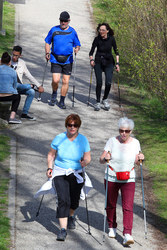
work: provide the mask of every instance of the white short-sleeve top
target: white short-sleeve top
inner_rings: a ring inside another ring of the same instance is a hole
[[[134,165],[136,156],[141,150],[139,141],[137,139],[133,138],[132,139],[129,143],[122,143],[115,137],[111,137],[107,142],[104,148],[105,151],[110,151],[111,155],[111,161],[110,159],[109,164],[113,169],[112,171],[109,167],[108,174],[109,174],[108,178],[108,181],[117,182],[135,182],[135,174]],[[126,171],[130,171],[130,179],[126,181],[121,181],[117,180],[116,176],[116,172],[123,172]],[[107,170],[106,168],[105,175],[105,180],[107,176]]]

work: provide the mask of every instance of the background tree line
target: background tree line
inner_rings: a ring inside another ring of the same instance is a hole
[[[167,105],[167,28],[167,0],[93,0],[93,4],[97,6],[96,12],[98,12],[97,22],[107,21],[115,31],[116,38],[120,53],[120,60],[123,71],[128,73],[131,78],[135,79],[135,82],[144,88],[152,96],[156,96],[164,109],[164,118]]]

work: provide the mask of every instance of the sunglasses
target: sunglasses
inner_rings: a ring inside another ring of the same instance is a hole
[[[78,128],[77,127],[79,126],[76,124],[67,124],[67,126],[71,128],[72,127]]]
[[[132,131],[130,130],[125,130],[119,129],[120,134],[121,133],[125,133],[124,132],[126,133],[130,133]]]
[[[65,23],[69,21],[67,20],[60,20],[60,22],[65,22]]]

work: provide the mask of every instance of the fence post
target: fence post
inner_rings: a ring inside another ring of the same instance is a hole
[[[3,20],[2,22],[3,18],[3,0],[0,0],[0,33],[1,35],[5,35],[5,30],[3,30],[2,26]]]

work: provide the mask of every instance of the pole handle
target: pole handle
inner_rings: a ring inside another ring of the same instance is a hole
[[[109,163],[110,159],[107,159],[107,165]],[[111,155],[110,151],[106,152]]]

